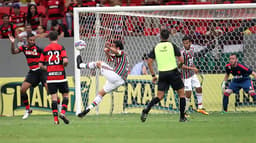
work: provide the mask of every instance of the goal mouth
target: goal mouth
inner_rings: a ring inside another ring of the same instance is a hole
[[[222,110],[222,95],[220,86],[225,74],[225,66],[229,61],[229,55],[236,52],[239,61],[252,69],[256,69],[256,66],[253,61],[256,50],[254,42],[256,38],[256,4],[227,4],[205,5],[160,6],[118,7],[74,8],[74,40],[84,40],[87,44],[86,49],[79,51],[75,50],[75,57],[80,54],[87,62],[99,60],[107,61],[104,51],[105,42],[111,42],[115,40],[121,40],[124,44],[124,51],[129,55],[130,70],[138,63],[142,61],[142,57],[145,53],[149,53],[160,40],[160,33],[161,29],[167,29],[171,32],[169,40],[182,50],[183,48],[182,38],[186,35],[193,39],[191,40],[195,55],[193,59],[194,64],[199,70],[200,74],[197,75],[203,88],[203,104],[208,111],[218,111]],[[100,113],[106,113],[110,112],[109,108],[111,108],[111,112],[118,113],[127,112],[134,112],[139,113],[141,109],[147,105],[150,100],[154,97],[157,91],[157,86],[151,83],[151,78],[149,70],[147,70],[148,75],[129,75],[127,83],[123,92],[113,92],[110,97],[106,97],[110,103],[103,107],[101,106],[96,111]],[[75,65],[76,94],[77,98],[77,108],[83,109],[91,99],[95,96],[97,92],[104,84],[105,80],[97,70],[78,70]],[[170,89],[166,94],[165,99],[155,107],[156,111],[172,111],[176,112],[179,107],[178,98],[177,94]],[[235,111],[243,110],[248,111],[255,110],[250,108],[253,102],[251,97],[246,94],[242,94],[237,98],[230,96],[230,110]],[[85,77],[91,77],[90,89],[85,88],[89,96],[81,99],[81,90],[83,94],[85,87],[88,87],[84,81]],[[193,88],[193,93],[190,110],[197,108],[197,95]],[[154,70],[157,71],[157,65],[154,65]]]

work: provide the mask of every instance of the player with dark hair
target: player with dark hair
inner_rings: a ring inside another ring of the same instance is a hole
[[[99,61],[86,63],[82,63],[82,57],[79,55],[77,58],[77,65],[79,69],[82,68],[93,69],[98,68],[100,69],[102,74],[107,80],[103,88],[97,94],[97,95],[91,104],[82,112],[77,115],[80,117],[84,117],[89,111],[100,103],[105,94],[110,92],[116,89],[120,86],[124,84],[127,78],[128,74],[128,65],[129,67],[127,56],[125,52],[123,50],[124,48],[122,42],[119,40],[113,42],[113,47],[112,45],[111,47],[109,43],[107,43],[105,48],[104,51],[106,55],[109,60],[114,62],[115,63],[115,67],[113,68],[104,62],[103,61]]]
[[[230,94],[234,92],[234,93],[239,94],[239,91],[241,88],[246,92],[253,98],[254,102],[256,102],[256,94],[250,77],[248,77],[252,74],[256,79],[256,73],[249,68],[244,65],[239,63],[236,54],[231,54],[229,58],[229,62],[225,67],[226,72],[222,86],[224,92],[223,101],[223,113],[226,113],[228,109],[228,105],[229,99]],[[233,78],[230,83],[226,90],[225,87],[225,86],[230,74],[234,75],[233,76]]]
[[[55,124],[59,124],[58,116],[57,99],[58,95],[57,94],[58,89],[61,94],[62,92],[63,99],[62,104],[62,108],[61,112],[59,116],[64,122],[65,124],[69,124],[69,120],[66,118],[65,114],[67,109],[69,93],[68,83],[66,78],[65,69],[68,63],[68,60],[65,48],[62,45],[58,44],[58,33],[55,31],[53,31],[49,33],[49,37],[50,43],[48,46],[46,46],[41,55],[39,64],[40,68],[47,71],[47,80],[46,80],[48,87],[48,91],[52,98],[52,110],[54,118],[54,122]],[[43,63],[47,63],[45,67]]]
[[[200,82],[197,77],[196,75],[199,71],[196,67],[194,63],[194,59],[195,55],[194,49],[192,46],[191,38],[187,36],[185,36],[184,38],[183,36],[182,42],[184,47],[181,52],[184,58],[184,63],[182,67],[182,76],[184,80],[185,89],[186,99],[186,104],[185,113],[188,117],[188,113],[187,113],[189,108],[192,91],[193,88],[195,88],[197,98],[197,102],[198,106],[197,112],[207,115],[209,114],[204,110],[202,100],[202,88]]]
[[[9,15],[5,14],[2,16],[2,19],[3,23],[0,27],[0,38],[9,38],[9,36],[15,36],[15,33],[16,25],[14,25],[10,22],[9,21]]]
[[[170,85],[171,85],[174,90],[176,90],[179,96],[180,100],[180,122],[186,122],[187,119],[184,115],[185,108],[186,104],[184,92],[184,86],[183,81],[182,81],[180,72],[178,71],[178,67],[181,67],[184,62],[184,60],[182,56],[178,47],[170,42],[168,42],[169,35],[169,31],[165,29],[162,29],[160,33],[161,42],[156,45],[149,55],[148,62],[149,69],[152,75],[152,83],[156,83],[157,79],[153,67],[153,61],[156,60],[157,65],[159,73],[158,89],[157,93],[157,97],[153,98],[150,102],[145,109],[143,109],[141,116],[141,122],[145,122],[148,114],[152,107],[163,99],[164,95],[169,89]],[[176,57],[178,60],[178,64],[177,66]]]
[[[23,103],[24,103],[26,110],[24,116],[21,118],[23,119],[27,119],[32,112],[29,105],[27,92],[28,88],[37,86],[40,82],[44,85],[47,90],[46,79],[46,75],[44,71],[40,70],[38,63],[39,63],[41,52],[42,54],[42,49],[40,49],[36,44],[35,46],[35,42],[36,36],[31,33],[27,35],[27,45],[20,46],[19,48],[15,48],[15,40],[13,36],[9,36],[9,38],[11,42],[11,53],[13,54],[17,54],[21,52],[23,52],[27,60],[27,63],[30,69],[24,81],[21,86],[21,98]]]

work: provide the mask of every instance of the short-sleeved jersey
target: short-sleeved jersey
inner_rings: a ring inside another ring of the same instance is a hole
[[[29,66],[30,70],[35,70],[39,69],[39,65],[38,64],[40,60],[40,56],[42,53],[42,49],[41,49],[37,46],[35,45],[31,47],[26,46],[28,45],[22,45],[24,46],[20,46],[18,49],[22,52],[23,52],[26,58],[28,66]]]
[[[45,2],[46,9],[47,7],[48,9],[48,16],[50,20],[59,19],[63,17],[64,11],[62,11],[62,7],[64,7],[64,0],[49,0]]]
[[[61,45],[57,43],[52,43],[45,47],[45,48],[43,51],[43,53],[40,58],[40,62],[44,62],[46,64],[47,68],[47,83],[56,83],[65,82],[67,81],[64,67],[63,63],[63,59],[66,58],[67,58],[67,56],[65,48]]]
[[[148,56],[148,57],[152,59],[156,59],[159,72],[160,71],[169,71],[173,69],[171,68],[175,68],[175,66],[177,67],[176,63],[176,59],[175,56],[181,56],[180,50],[179,49],[176,45],[166,41],[162,41],[154,47],[150,52]],[[158,49],[157,51],[160,53],[158,53],[158,58],[162,61],[158,61],[157,56],[156,58],[156,49]],[[173,62],[172,63],[168,62],[169,61]],[[164,53],[164,57],[163,55]],[[166,61],[167,59],[168,61]]]
[[[192,47],[191,46],[189,50],[186,50],[184,47],[181,51],[182,56],[183,54],[184,61],[184,65],[191,67],[195,66],[194,65],[194,48]],[[185,79],[189,78],[193,76],[195,74],[193,70],[183,69],[182,70],[182,77]]]
[[[114,72],[115,72],[120,76],[121,76],[122,79],[126,80],[128,75],[129,67],[128,57],[127,57],[126,53],[123,53],[125,52],[120,50],[120,53],[118,55],[112,56],[111,57],[111,61],[115,62],[114,63]]]
[[[244,65],[243,65],[239,63],[238,62],[236,67],[232,67],[231,64],[228,64],[225,66],[226,74],[229,74],[227,75],[232,74],[233,76],[233,80],[236,81],[240,81],[247,80],[249,77],[251,73],[252,75],[252,70]]]
[[[16,26],[10,23],[6,26],[3,24],[0,26],[0,34],[2,37],[3,38],[9,38],[8,34],[9,35],[10,35],[14,36],[15,34],[15,30]]]
[[[17,15],[14,13],[12,13],[10,17],[12,24],[15,24],[17,28],[18,27],[24,27],[25,25],[26,18],[26,14],[24,12],[20,12],[20,13],[21,14]]]

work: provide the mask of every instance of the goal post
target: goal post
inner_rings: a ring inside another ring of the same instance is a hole
[[[195,64],[202,74],[198,76],[201,81],[203,89],[203,103],[207,110],[212,111],[220,111],[222,107],[222,95],[220,86],[224,76],[224,67],[228,62],[228,57],[230,53],[237,53],[240,61],[255,70],[256,68],[253,62],[256,47],[253,41],[256,41],[256,4],[251,3],[249,4],[227,4],[205,5],[156,6],[117,7],[102,7],[74,8],[74,41],[79,40],[85,40],[88,46],[82,51],[74,50],[75,64],[75,82],[76,112],[78,113],[87,106],[88,102],[91,102],[96,95],[99,88],[102,88],[105,81],[103,77],[98,74],[99,70],[78,70],[76,64],[76,57],[80,54],[85,62],[101,60],[107,62],[103,49],[106,42],[111,42],[114,40],[121,40],[124,44],[124,50],[128,55],[131,69],[136,63],[141,61],[143,54],[148,53],[160,40],[159,33],[162,28],[168,29],[171,32],[169,40],[182,49],[182,38],[186,35],[192,38],[193,45],[199,56],[196,57]],[[110,113],[134,112],[139,113],[144,106],[154,97],[157,89],[156,85],[151,84],[151,75],[139,76],[129,75],[125,86],[120,88],[118,92],[112,92],[113,97],[104,97],[103,103],[101,104],[97,113]],[[166,94],[165,99],[155,106],[156,112],[163,112],[177,111],[178,105],[178,97],[171,89]],[[241,94],[240,98],[231,96],[230,107],[232,111],[243,110],[247,111],[256,110],[251,108],[252,99],[245,94]],[[197,103],[193,100],[190,107],[195,108]],[[111,103],[114,102],[114,107]]]

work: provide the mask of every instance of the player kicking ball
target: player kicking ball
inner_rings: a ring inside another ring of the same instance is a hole
[[[192,44],[190,37],[185,36],[182,40],[184,48],[181,52],[184,58],[184,63],[182,67],[182,76],[184,80],[185,90],[186,99],[185,116],[188,117],[189,117],[188,113],[191,97],[193,87],[194,88],[195,88],[197,100],[198,108],[196,111],[205,115],[208,115],[208,113],[204,110],[202,101],[203,99],[202,88],[200,83],[196,75],[198,73],[198,69],[195,67],[194,60],[195,53],[194,52],[194,48],[191,46]]]
[[[126,53],[122,50],[124,49],[123,45],[121,41],[118,40],[113,42],[113,47],[112,45],[111,47],[109,43],[107,43],[105,48],[104,51],[107,57],[110,61],[114,62],[115,67],[113,68],[104,62],[102,61],[91,62],[87,63],[83,63],[82,58],[80,55],[77,58],[77,65],[78,69],[96,69],[96,68],[100,69],[101,73],[107,80],[103,88],[97,94],[97,95],[93,101],[85,110],[78,114],[78,117],[84,117],[92,109],[96,106],[101,102],[104,95],[116,89],[120,86],[124,84],[127,78],[128,74],[128,61]]]

